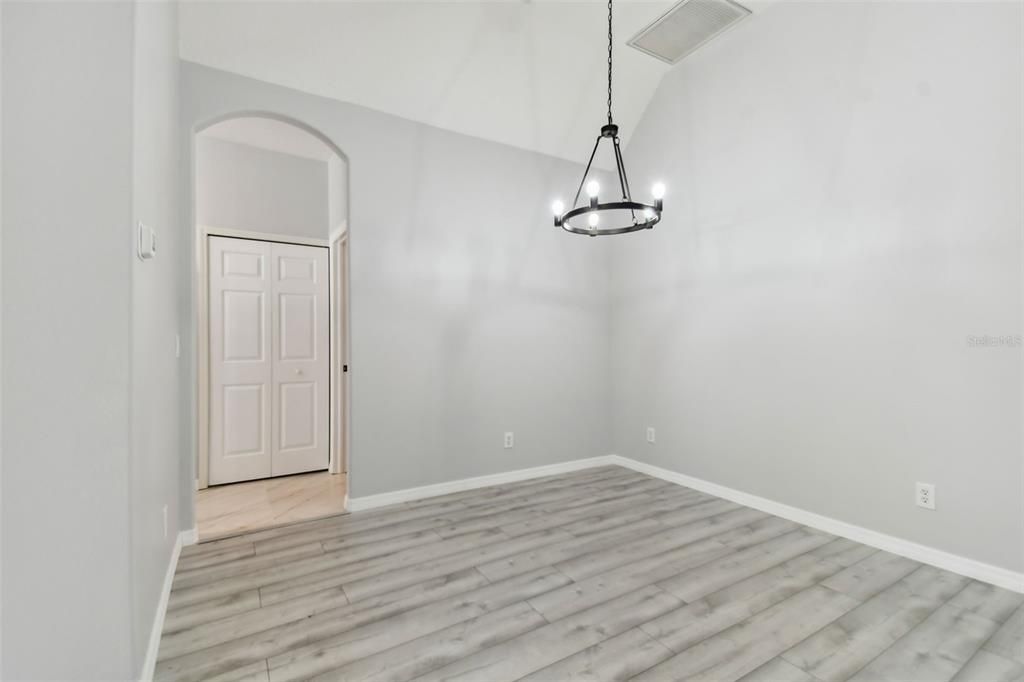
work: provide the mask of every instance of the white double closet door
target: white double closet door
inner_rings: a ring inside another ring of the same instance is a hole
[[[209,483],[218,484],[327,469],[329,461],[329,313],[328,248],[211,236],[208,242],[210,410]]]

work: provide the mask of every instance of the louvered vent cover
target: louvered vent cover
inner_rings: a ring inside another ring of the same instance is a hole
[[[750,10],[730,0],[683,0],[631,39],[628,44],[667,63],[674,64],[714,37],[750,14]]]

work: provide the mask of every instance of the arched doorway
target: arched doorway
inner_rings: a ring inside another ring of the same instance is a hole
[[[296,121],[263,113],[227,116],[196,130],[193,142],[194,161],[193,210],[196,248],[197,334],[197,471],[196,524],[200,541],[344,512],[347,496],[348,414],[348,162],[342,153],[319,133]]]

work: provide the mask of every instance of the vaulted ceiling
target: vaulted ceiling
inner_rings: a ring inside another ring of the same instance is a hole
[[[182,2],[180,12],[181,58],[319,95],[357,104],[454,131],[577,161],[584,161],[604,120],[606,101],[606,3],[600,0],[578,0],[573,2],[484,0],[459,2],[310,2],[289,0],[273,2]],[[615,52],[614,115],[626,140],[637,124],[668,66],[625,45],[626,41],[674,3],[665,1],[619,0],[615,3]]]

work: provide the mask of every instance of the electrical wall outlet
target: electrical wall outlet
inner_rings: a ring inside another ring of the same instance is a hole
[[[163,507],[163,528],[164,538],[167,539],[168,535],[168,506],[165,504]]]
[[[933,510],[936,508],[935,492],[935,487],[933,484],[917,482],[915,489],[915,501],[918,506],[926,509]]]
[[[647,442],[652,444],[656,442],[656,432],[654,427],[647,427],[646,432],[646,438]]]
[[[510,449],[514,447],[514,432],[504,432],[504,449]]]

